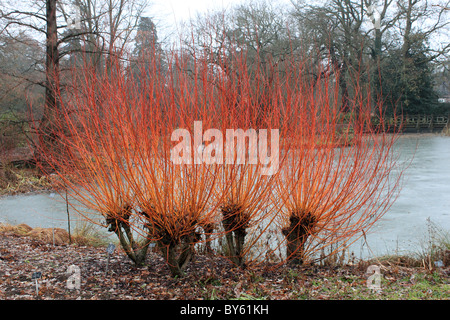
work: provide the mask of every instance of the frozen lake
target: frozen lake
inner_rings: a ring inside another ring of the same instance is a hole
[[[403,188],[397,200],[383,218],[376,223],[367,236],[367,244],[375,255],[415,252],[421,249],[420,245],[428,237],[427,224],[427,219],[446,231],[450,232],[450,137],[443,137],[435,135],[403,135],[397,145],[404,160],[410,159],[414,155],[413,162],[405,173]],[[57,194],[32,194],[13,196],[0,197],[0,222],[7,222],[13,224],[25,223],[32,227],[57,227],[67,229],[67,221],[66,202]],[[356,257],[364,257],[371,256],[367,246],[360,240],[351,247]],[[75,213],[71,209],[71,230],[77,225]]]

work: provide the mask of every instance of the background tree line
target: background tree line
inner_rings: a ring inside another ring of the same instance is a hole
[[[107,68],[109,57],[128,53],[125,63],[134,63],[139,56],[144,56],[148,50],[158,50],[161,61],[170,61],[169,56],[175,50],[203,52],[209,55],[211,62],[221,66],[228,66],[224,72],[232,72],[233,63],[223,64],[224,59],[230,59],[228,53],[234,51],[229,46],[238,44],[240,50],[246,54],[249,66],[257,64],[270,73],[270,66],[285,60],[288,55],[311,58],[311,80],[326,74],[339,82],[341,111],[349,112],[350,101],[359,87],[365,87],[371,96],[361,98],[383,101],[387,113],[419,114],[448,114],[450,109],[448,104],[438,102],[438,98],[450,95],[448,71],[450,43],[448,38],[449,24],[449,1],[403,0],[344,0],[275,2],[264,0],[245,1],[227,10],[219,10],[200,15],[185,23],[186,34],[159,40],[154,21],[158,14],[148,17],[152,4],[145,0],[65,0],[31,0],[27,1],[0,1],[0,28],[0,131],[2,147],[14,147],[25,143],[23,136],[19,139],[17,133],[29,130],[29,105],[33,106],[33,118],[41,120],[41,126],[47,128],[48,139],[52,140],[52,118],[59,105],[53,91],[58,87],[64,88],[66,71],[76,64],[89,62],[98,69]]]

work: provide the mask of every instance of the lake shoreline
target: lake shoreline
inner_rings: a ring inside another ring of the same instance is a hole
[[[0,198],[5,196],[24,195],[39,193],[54,192],[55,190],[52,183],[52,177],[40,174],[36,168],[18,168],[13,167],[9,168],[2,168],[0,175]]]

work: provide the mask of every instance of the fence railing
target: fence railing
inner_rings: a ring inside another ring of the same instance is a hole
[[[400,130],[405,133],[411,133],[440,132],[449,126],[450,115],[407,115],[402,117],[400,116],[396,118],[389,118],[385,120],[385,127],[390,127],[391,131],[396,130],[396,131]]]

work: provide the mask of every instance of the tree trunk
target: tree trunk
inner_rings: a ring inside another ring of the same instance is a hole
[[[164,239],[158,241],[158,245],[161,252],[167,263],[172,276],[175,277],[180,277],[184,276],[184,271],[189,263],[192,259],[194,252],[193,245],[195,241],[195,235],[191,235],[181,239],[179,243],[175,243],[174,241],[170,241],[167,243]]]
[[[228,257],[232,262],[238,266],[243,267],[245,266],[244,248],[245,238],[247,233],[246,230],[248,226],[248,217],[238,205],[225,205],[222,209],[221,208],[223,217],[222,223],[226,233],[225,237],[226,237],[228,249]]]
[[[56,9],[56,0],[46,0],[46,18],[47,22],[46,31],[46,65],[45,98],[43,115],[39,127],[39,132],[41,136],[40,144],[44,144],[37,153],[36,157],[41,167],[48,169],[42,152],[49,152],[57,154],[55,149],[58,135],[56,125],[56,121],[59,109],[59,104],[57,95],[57,91],[59,86],[59,62],[58,41],[57,32]]]
[[[129,226],[125,226],[120,223],[116,230],[116,235],[118,236],[121,246],[124,250],[128,257],[134,262],[136,266],[143,266],[145,263],[149,245],[150,241],[146,240],[142,243],[137,243],[134,239],[131,233]]]
[[[349,95],[346,81],[345,76],[347,69],[347,64],[344,57],[340,63],[336,53],[336,50],[333,43],[331,43],[329,49],[331,59],[334,70],[336,74],[340,89],[341,93],[341,101],[340,112],[347,113],[351,111],[349,107]]]
[[[375,29],[375,35],[373,55],[373,59],[374,63],[372,67],[372,76],[373,80],[372,89],[372,97],[371,114],[375,114],[379,99],[383,98],[382,97],[381,87],[380,80],[381,80],[380,75],[382,47],[382,33],[380,29]]]
[[[312,214],[308,213],[304,214],[292,213],[290,219],[290,223],[288,227],[282,229],[282,232],[285,237],[287,241],[287,248],[286,255],[288,261],[297,264],[303,264],[304,260],[304,246],[316,223],[316,219]]]
[[[108,231],[113,232],[116,234],[120,242],[121,246],[124,250],[126,254],[137,266],[141,266],[145,264],[145,262],[150,242],[148,239],[143,239],[145,240],[139,242],[135,240],[131,229],[129,225],[129,219],[132,213],[132,209],[130,205],[126,205],[121,212],[116,215],[122,218],[119,220],[113,216],[107,215],[106,220],[107,227],[109,225]]]

